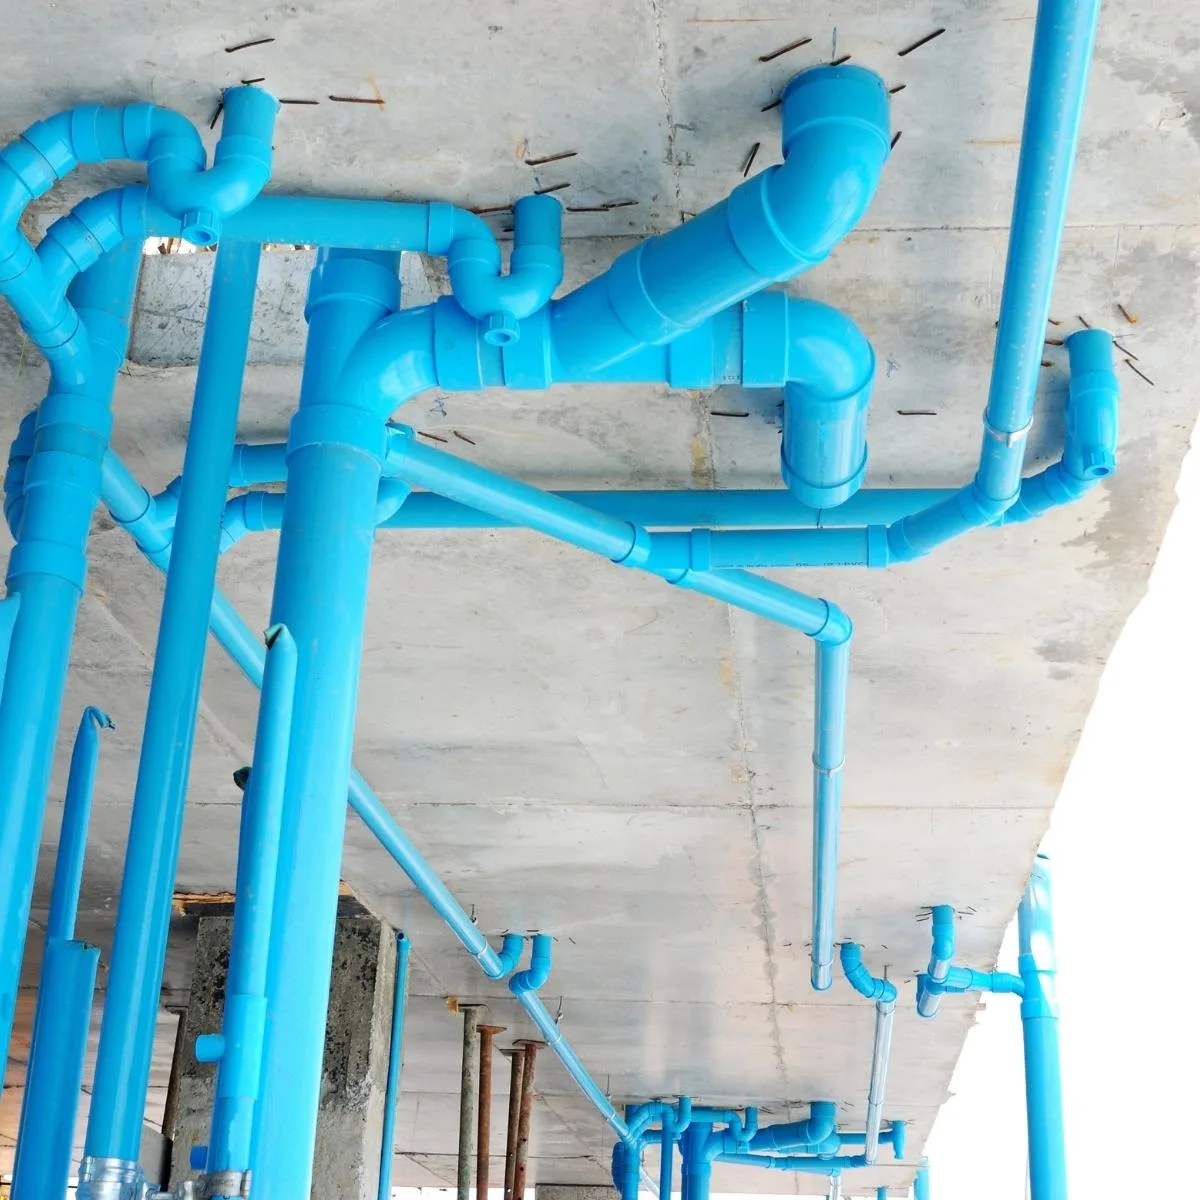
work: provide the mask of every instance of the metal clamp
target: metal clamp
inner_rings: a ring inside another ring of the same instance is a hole
[[[143,1168],[137,1162],[113,1157],[95,1156],[85,1156],[80,1165],[78,1186],[76,1193],[77,1200],[144,1200],[147,1190]]]
[[[1006,447],[1010,447],[1024,440],[1030,432],[1032,425],[1032,419],[1022,428],[1012,431],[998,429],[990,424],[985,411],[983,422],[985,436],[999,442]]]

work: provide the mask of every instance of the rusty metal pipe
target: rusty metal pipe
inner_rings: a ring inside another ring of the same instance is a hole
[[[460,1111],[457,1166],[457,1200],[469,1200],[471,1177],[471,1162],[475,1129],[478,1092],[479,1013],[482,1005],[462,1005],[461,1009],[463,1017],[463,1038],[460,1095]]]
[[[522,1075],[518,1129],[515,1154],[512,1200],[523,1200],[526,1185],[527,1169],[534,1091],[536,1057],[537,1051],[544,1043],[527,1039],[522,1044],[524,1048],[524,1061]]]
[[[478,1113],[476,1155],[476,1200],[486,1200],[489,1186],[490,1160],[493,1043],[495,1035],[505,1031],[505,1027],[484,1024],[479,1026]]]
[[[521,1046],[501,1052],[510,1060],[510,1078],[504,1178],[504,1200],[513,1200],[513,1191],[518,1133],[524,1062],[524,1050]]]

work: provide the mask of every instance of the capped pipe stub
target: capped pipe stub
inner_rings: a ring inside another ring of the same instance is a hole
[[[220,228],[220,218],[217,213],[206,210],[193,210],[184,213],[181,219],[181,237],[197,246],[210,246],[218,240]]]
[[[520,336],[520,329],[519,324],[515,317],[505,312],[497,312],[488,316],[485,323],[483,337],[488,344],[494,346],[506,346],[518,341]]]
[[[859,124],[875,132],[887,151],[890,146],[890,128],[889,107],[886,85],[878,75],[864,68],[850,65],[837,66],[819,65],[807,69],[794,76],[785,87],[782,98],[782,132],[783,152],[786,157],[795,138],[809,126],[826,122]]]

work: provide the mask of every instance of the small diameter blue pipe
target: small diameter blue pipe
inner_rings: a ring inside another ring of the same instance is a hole
[[[52,888],[48,922],[18,1134],[13,1189],[18,1197],[59,1196],[66,1191],[89,1030],[99,949],[80,941],[73,941],[99,750],[99,730],[114,727],[108,715],[91,706],[83,710],[72,753]]]
[[[86,575],[86,546],[101,481],[101,465],[111,426],[111,397],[128,338],[128,324],[141,257],[138,245],[124,245],[76,280],[71,292],[87,333],[89,368],[85,381],[66,384],[52,371],[50,392],[38,410],[32,455],[25,470],[23,508],[17,540],[9,558],[6,580],[10,599],[20,596],[20,609],[6,604],[6,617],[14,617],[0,708],[0,856],[5,868],[0,871],[0,1063],[6,1059],[27,928],[43,820],[76,614]]]
[[[46,937],[67,940],[73,939],[84,865],[94,786],[99,756],[99,730],[115,728],[111,718],[96,707],[88,706],[83,710],[72,751],[49,910]]]
[[[1008,251],[979,467],[974,481],[954,498],[892,527],[887,537],[893,558],[904,562],[967,530],[991,523],[1018,500],[1027,434],[1033,415],[1044,342],[1100,4],[1098,0],[1040,0],[1037,13]],[[1089,475],[1104,475],[1112,466],[1102,459],[1089,468]]]
[[[917,975],[916,1010],[919,1017],[930,1018],[936,1015],[942,994],[981,991],[992,993],[1023,994],[1023,983],[1020,977],[1002,972],[982,972],[954,965],[955,938],[954,931],[955,912],[951,905],[936,905],[931,910],[932,946],[928,970]]]
[[[537,990],[545,984],[550,974],[552,939],[548,934],[535,934],[532,940],[531,960],[528,968],[512,976],[508,983],[510,991],[538,1029],[549,1048],[628,1151],[640,1157],[639,1141],[583,1065],[537,994]]]
[[[876,1014],[868,1091],[867,1112],[863,1155],[868,1165],[874,1163],[879,1143],[887,1075],[889,1065],[897,989],[890,981],[872,976],[864,964],[860,947],[850,941],[841,945],[840,955],[842,966],[848,982],[859,994],[874,1001]]]
[[[219,1060],[206,1170],[210,1174],[243,1176],[250,1168],[255,1112],[260,1090],[263,1047],[267,1017],[267,985],[280,850],[280,835],[297,674],[297,647],[287,627],[276,625],[265,632],[267,657],[258,716],[253,764],[243,797],[233,927],[221,1036],[214,1055],[196,1056],[203,1061]]]
[[[799,630],[817,642],[814,750],[814,798],[812,984],[819,991],[832,986],[838,854],[846,698],[852,625],[846,615],[827,601],[812,598],[751,574],[737,570],[717,571],[699,555],[680,569],[655,566],[655,535],[618,518],[599,513],[420,444],[406,426],[392,426],[388,459],[392,471],[408,482],[604,556],[619,564],[658,573],[666,580]]]
[[[396,962],[391,1029],[380,1156],[378,1200],[391,1200],[391,1186],[392,1168],[395,1149],[395,1117],[400,1093],[404,1048],[404,1029],[408,988],[411,943],[402,931],[396,934]]]
[[[1065,1200],[1068,1194],[1058,1027],[1058,1005],[1055,978],[1056,967],[1053,928],[1049,860],[1039,854],[1018,909],[1019,969],[1024,988],[1021,1004],[1028,1136],[1030,1200]]]
[[[288,444],[289,479],[272,606],[272,621],[287,625],[299,649],[298,685],[288,763],[268,994],[272,1017],[266,1032],[261,1096],[252,1167],[257,1200],[290,1200],[310,1194],[342,852],[377,496],[386,442],[384,419],[343,392],[339,384],[346,354],[366,329],[399,304],[398,255],[322,251],[313,272],[306,309],[309,331],[298,409],[291,421]]]
[[[257,245],[224,241],[217,253],[180,492],[179,508],[159,630],[109,974],[86,1143],[86,1156],[138,1161],[143,1115],[197,715],[218,553],[220,528],[248,345],[260,249]]]

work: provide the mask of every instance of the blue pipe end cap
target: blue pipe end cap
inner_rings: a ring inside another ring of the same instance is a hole
[[[858,124],[874,132],[882,143],[885,155],[890,148],[890,112],[886,85],[878,75],[862,67],[847,65],[840,66],[818,65],[800,72],[788,82],[782,96],[782,128],[783,152],[786,157],[793,142],[806,127],[830,121],[840,124]]]
[[[506,312],[496,312],[487,317],[484,328],[483,339],[488,345],[500,347],[509,345],[519,340],[520,334],[520,326],[515,317]]]

